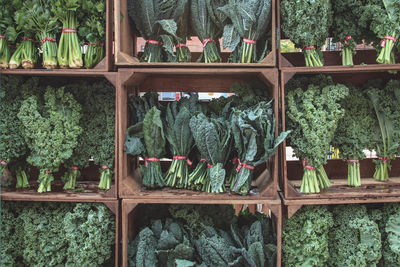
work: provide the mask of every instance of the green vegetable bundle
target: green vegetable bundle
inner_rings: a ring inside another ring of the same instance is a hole
[[[202,160],[189,177],[189,184],[195,185],[202,185],[202,191],[216,193],[225,192],[224,185],[226,173],[224,166],[227,161],[230,154],[232,142],[229,121],[222,119],[209,119],[202,113],[190,118],[190,126],[195,142],[197,148],[206,161]]]
[[[113,248],[115,244],[115,217],[104,204],[81,203],[76,204],[66,203],[39,203],[2,201],[1,206],[0,242],[1,246],[0,255],[0,266],[16,266],[20,265],[29,266],[112,266]]]
[[[0,114],[2,114],[0,121],[0,174],[3,175],[6,168],[7,168],[13,172],[17,179],[16,188],[25,188],[29,187],[28,177],[25,171],[25,167],[23,163],[25,155],[27,154],[27,146],[22,131],[22,125],[17,116],[22,100],[22,96],[20,91],[23,81],[20,77],[14,76],[5,76],[1,76],[0,95]]]
[[[291,131],[283,132],[277,137],[275,137],[275,120],[272,105],[272,101],[268,102],[263,101],[253,107],[243,110],[237,109],[233,109],[231,124],[234,140],[234,144],[238,154],[238,161],[236,178],[232,182],[231,187],[231,191],[242,194],[248,194],[252,180],[252,172],[256,166],[265,162],[274,154],[276,149],[282,141],[283,142],[290,132]]]
[[[156,188],[165,186],[162,173],[160,161],[160,157],[165,154],[165,149],[166,141],[163,122],[161,118],[161,111],[154,107],[152,107],[146,114],[143,121],[136,124],[128,128],[125,143],[126,153],[136,156],[141,155],[145,161],[145,166],[141,170],[143,179],[142,182],[143,186],[150,188]]]
[[[174,39],[179,40],[180,39],[177,35],[177,23],[181,18],[187,9],[186,7],[188,2],[187,0],[134,0],[128,0],[128,14],[135,24],[137,29],[146,41],[143,55],[141,57],[140,61],[145,62],[161,62],[167,59],[170,61],[174,61],[175,56],[173,51],[174,47]]]
[[[332,140],[339,121],[345,114],[344,110],[339,104],[341,100],[348,96],[349,91],[346,86],[339,84],[335,85],[331,83],[325,86],[324,82],[306,85],[300,82],[289,91],[286,96],[287,106],[288,128],[294,129],[290,138],[290,143],[294,150],[295,155],[303,160],[304,172],[300,192],[305,193],[320,193],[320,188],[323,189],[330,187],[330,182],[324,170],[323,166],[326,162],[330,146]]]
[[[265,33],[271,21],[271,4],[272,4],[271,0],[250,0],[246,1],[240,0],[229,0],[228,4],[218,9],[229,17],[233,24],[225,24],[223,36],[223,44],[224,48],[228,48],[234,51],[238,50],[238,60],[233,62],[242,63],[253,63],[258,61],[257,56],[257,43]]]
[[[22,123],[24,136],[30,150],[30,153],[27,159],[28,163],[40,169],[38,193],[42,193],[51,191],[51,183],[54,179],[52,173],[58,170],[61,164],[72,156],[73,151],[77,144],[78,135],[81,134],[82,129],[79,125],[79,121],[81,117],[81,107],[72,96],[72,94],[64,92],[64,88],[56,89],[49,86],[43,96],[30,96],[22,102],[18,116]]]
[[[312,0],[283,0],[280,2],[282,23],[281,26],[282,30],[286,37],[293,41],[298,46],[302,48],[305,56],[305,62],[307,67],[323,66],[323,60],[322,55],[315,50],[325,44],[326,40],[329,36],[329,30],[333,20],[331,2],[330,0],[322,0],[318,1]]]
[[[400,82],[396,80],[392,80],[387,83],[384,89],[380,88],[370,87],[367,92],[373,106],[375,112],[376,118],[375,124],[373,128],[374,135],[373,136],[373,145],[379,158],[375,161],[376,165],[376,169],[374,174],[374,178],[379,181],[386,181],[389,179],[390,161],[396,157],[394,156],[398,153],[400,146],[400,142],[398,141],[400,137],[400,112],[398,107],[400,102],[396,98],[396,94],[400,87]]]
[[[221,11],[217,8],[224,6],[228,0],[191,0],[191,11],[192,27],[194,31],[202,43],[203,47],[203,52],[198,60],[199,62],[212,63],[216,63],[221,62],[220,50],[219,43],[219,38],[220,38],[227,19],[227,16]]]
[[[354,87],[349,87],[349,96],[344,99],[341,104],[345,111],[344,117],[340,119],[334,136],[332,141],[332,145],[340,149],[341,158],[348,161],[348,185],[351,186],[357,187],[361,186],[360,167],[359,159],[365,159],[365,154],[363,150],[370,148],[373,138],[375,123],[376,121],[372,105],[367,96],[365,96],[361,90]]]

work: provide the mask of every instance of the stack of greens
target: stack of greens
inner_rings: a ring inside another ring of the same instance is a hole
[[[113,266],[113,248],[115,244],[115,216],[102,204],[90,204],[80,203],[76,204],[64,203],[46,203],[8,202],[2,202],[0,232],[0,266],[16,266],[21,265],[30,266]]]
[[[265,214],[258,213],[254,215],[244,211],[236,218],[232,206],[216,205],[209,206],[193,205],[172,205],[168,207],[168,214],[160,216],[158,210],[165,210],[165,206],[158,206],[157,213],[148,215],[148,220],[142,220],[142,229],[134,240],[129,244],[128,255],[129,266],[221,266],[253,266],[260,267],[276,265],[276,235],[273,230],[272,221]],[[157,210],[146,204],[146,211]]]

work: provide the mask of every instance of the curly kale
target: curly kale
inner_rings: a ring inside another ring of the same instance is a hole
[[[22,101],[21,88],[23,81],[22,77],[14,76],[8,76],[4,75],[1,77],[0,94],[0,114],[2,114],[0,120],[0,174],[3,174],[6,168],[8,167],[17,178],[16,188],[24,188],[29,187],[29,184],[25,168],[24,167],[25,157],[28,151],[24,136],[22,133],[22,124],[17,116]]]
[[[18,116],[22,123],[24,136],[30,150],[30,153],[27,159],[28,163],[40,169],[38,193],[42,193],[51,191],[51,183],[54,179],[52,172],[58,171],[61,164],[72,156],[73,150],[78,144],[77,140],[83,129],[79,125],[79,121],[81,117],[81,107],[73,97],[71,93],[64,92],[64,87],[56,89],[49,86],[43,96],[43,106],[40,107],[42,95],[29,97],[22,102]]]
[[[320,188],[324,189],[330,187],[330,182],[324,170],[323,166],[326,162],[330,146],[332,140],[339,121],[345,114],[344,109],[340,106],[340,101],[348,96],[349,92],[348,88],[342,84],[330,85],[322,88],[318,85],[311,84],[307,87],[299,87],[288,92],[286,97],[287,103],[288,128],[293,129],[290,139],[290,143],[294,150],[295,155],[303,160],[304,172],[300,192],[305,193],[320,193]]]
[[[371,104],[367,96],[365,96],[361,90],[354,87],[349,87],[349,96],[342,100],[341,104],[345,111],[344,117],[340,119],[334,136],[332,141],[332,145],[340,149],[341,158],[348,161],[348,185],[351,186],[357,187],[361,186],[360,167],[359,160],[365,158],[364,149],[371,149],[373,130],[375,123],[375,115]]]
[[[362,205],[341,205],[334,208],[332,213],[335,219],[333,227],[329,234],[330,241],[329,246],[330,257],[329,260],[331,266],[376,266],[381,257],[381,236],[378,225],[368,217],[368,215],[366,207]]]
[[[316,266],[326,266],[330,255],[329,250],[329,232],[334,223],[333,217],[327,206],[304,206],[291,218],[286,221],[284,227],[282,236],[283,261],[287,267],[296,266],[305,266],[309,267]]]
[[[323,66],[322,57],[316,51],[316,47],[320,47],[325,44],[326,40],[329,36],[329,30],[333,21],[333,12],[330,0],[321,0],[317,1],[313,0],[283,0],[280,2],[282,23],[281,24],[282,30],[286,37],[295,43],[298,47],[303,48],[303,52],[305,56],[306,67]]]

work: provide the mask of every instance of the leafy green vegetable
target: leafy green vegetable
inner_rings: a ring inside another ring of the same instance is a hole
[[[82,129],[79,125],[79,121],[81,117],[81,107],[72,96],[72,94],[64,92],[64,88],[56,89],[48,86],[42,100],[42,96],[30,96],[22,102],[18,116],[22,123],[24,136],[30,150],[30,153],[27,159],[28,163],[40,169],[38,193],[42,193],[51,191],[51,183],[54,179],[52,173],[58,170],[59,166],[66,160],[72,156],[73,150],[76,146],[78,137],[81,133]],[[43,100],[43,106],[41,106]]]
[[[341,158],[348,161],[348,185],[356,187],[361,186],[360,171],[360,165],[359,160],[365,158],[364,149],[370,149],[374,133],[373,131],[376,121],[372,105],[369,100],[360,89],[353,87],[349,87],[349,96],[342,100],[341,106],[345,109],[345,113],[344,117],[340,119],[334,136],[332,141],[332,145],[340,149]]]
[[[289,90],[286,95],[287,107],[288,129],[294,129],[290,138],[290,143],[297,157],[303,160],[304,172],[300,192],[305,193],[320,193],[320,188],[324,189],[330,186],[329,180],[324,170],[323,166],[326,162],[330,146],[332,140],[339,121],[345,114],[344,109],[340,106],[340,101],[348,96],[349,92],[348,88],[341,84],[325,86],[325,84],[316,85],[311,84],[304,88],[304,83],[300,82],[301,87]],[[294,86],[297,83],[293,82]]]
[[[282,30],[286,37],[296,44],[298,47],[303,48],[303,52],[305,56],[305,62],[307,67],[323,66],[322,56],[316,51],[316,47],[320,47],[325,44],[326,40],[329,36],[329,30],[333,21],[331,1],[329,0],[322,0],[318,1],[312,0],[282,0],[280,3],[281,17],[282,21],[281,26]]]
[[[238,0],[229,0],[227,4],[219,9],[229,17],[233,24],[225,24],[223,36],[223,44],[224,48],[229,48],[233,51],[238,50],[238,63],[252,63],[257,62],[256,45],[263,35],[271,22],[271,17],[272,13],[271,8],[272,3],[271,0],[250,0],[246,1]]]

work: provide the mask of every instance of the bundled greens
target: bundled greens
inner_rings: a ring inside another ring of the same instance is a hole
[[[192,27],[194,31],[202,43],[203,47],[203,52],[198,60],[199,62],[212,63],[216,63],[221,62],[220,50],[219,43],[219,38],[220,38],[227,19],[227,16],[221,11],[217,8],[224,6],[228,0],[191,0],[191,11]]]
[[[243,63],[253,63],[258,61],[257,56],[257,43],[263,35],[271,22],[271,0],[252,0],[248,1],[238,0],[229,0],[227,4],[219,9],[229,17],[233,24],[225,24],[223,36],[223,44],[224,48],[228,48],[234,51],[238,50],[238,60],[234,62]],[[264,57],[265,53],[261,56],[261,60]],[[267,41],[264,45],[267,46]]]
[[[58,171],[60,165],[66,160],[70,158],[77,143],[78,136],[81,134],[82,129],[79,125],[79,121],[81,117],[81,107],[73,97],[71,93],[64,92],[64,88],[56,89],[48,86],[43,96],[31,96],[24,100],[21,105],[18,116],[22,123],[24,136],[30,150],[27,162],[40,169],[38,193],[42,193],[51,191],[51,183],[54,179],[52,172]]]
[[[260,213],[254,215],[245,212],[235,218],[232,206],[216,205],[209,206],[201,205],[172,205],[168,207],[169,214],[162,216],[152,215],[156,218],[150,222],[144,222],[143,228],[134,240],[129,244],[128,253],[129,266],[214,266],[218,267],[227,266],[253,266],[260,267],[276,265],[276,237],[273,231],[271,219]],[[159,207],[159,209],[165,209],[164,205]]]
[[[373,139],[375,123],[376,119],[374,114],[372,105],[367,96],[359,89],[354,87],[349,87],[349,96],[342,100],[341,105],[345,111],[345,115],[339,120],[337,129],[333,138],[332,143],[333,146],[339,148],[342,159],[348,161],[348,185],[351,186],[357,187],[361,186],[360,168],[360,164],[359,160],[365,158],[364,148],[365,149],[371,148],[371,144]]]
[[[323,76],[312,81],[316,83],[307,85],[301,80],[292,82],[292,89],[286,94],[287,108],[288,128],[293,129],[290,139],[290,143],[293,148],[294,152],[303,162],[304,172],[300,192],[305,193],[319,193],[320,189],[324,189],[330,187],[330,182],[324,170],[323,166],[326,162],[330,146],[332,140],[339,121],[345,114],[344,110],[340,105],[340,101],[349,95],[349,90],[346,86],[339,84],[335,85],[328,81],[324,81]],[[323,79],[319,82],[318,83],[318,79]]]
[[[146,42],[143,55],[141,57],[140,61],[145,62],[161,62],[167,59],[170,61],[175,61],[174,50],[174,39],[182,43],[184,40],[177,36],[177,23],[181,18],[187,9],[186,7],[188,2],[187,0],[128,0],[128,14],[135,24],[137,29]]]
[[[164,126],[161,117],[161,111],[154,106],[146,114],[143,121],[136,124],[128,128],[125,142],[126,152],[134,156],[141,155],[145,161],[145,168],[141,168],[142,178],[143,176],[142,185],[151,188],[163,187],[165,184],[163,179],[160,161],[160,157],[164,155],[165,151],[166,138],[164,132]]]
[[[16,266],[20,265],[29,266],[108,266],[112,265],[113,249],[115,242],[115,216],[102,204],[80,203],[76,204],[66,203],[38,203],[2,201],[0,235],[0,266]]]
[[[277,147],[286,138],[290,131],[281,133],[278,137],[275,138],[275,122],[274,113],[272,107],[272,101],[268,102],[263,101],[253,107],[244,110],[234,109],[232,115],[231,127],[234,139],[234,144],[238,154],[238,162],[236,170],[237,172],[235,179],[231,182],[231,191],[242,194],[247,194],[250,189],[252,178],[252,172],[256,166],[268,160],[274,154]]]
[[[399,102],[396,98],[396,94],[400,87],[400,82],[396,80],[390,80],[383,89],[376,88],[371,86],[367,92],[375,112],[376,120],[373,130],[374,134],[373,145],[379,158],[375,161],[376,165],[376,169],[374,174],[374,178],[379,181],[386,181],[389,179],[390,161],[395,158],[396,153],[398,153],[400,146],[399,140],[400,136],[400,112],[398,108]]]
[[[329,36],[329,30],[333,20],[331,2],[330,0],[322,0],[318,1],[310,0],[283,0],[280,2],[282,23],[281,26],[282,30],[286,37],[295,43],[298,47],[302,48],[304,53],[306,66],[310,67],[323,66],[321,55],[315,50],[325,44],[326,40]]]
[[[18,119],[17,115],[19,111],[22,100],[22,96],[20,90],[23,80],[21,77],[15,76],[5,76],[1,76],[0,93],[0,114],[2,114],[0,121],[0,174],[3,174],[7,167],[13,172],[17,179],[16,188],[24,188],[29,187],[28,177],[25,171],[24,158],[27,152],[27,145],[25,141],[24,136],[22,133],[22,124]]]

